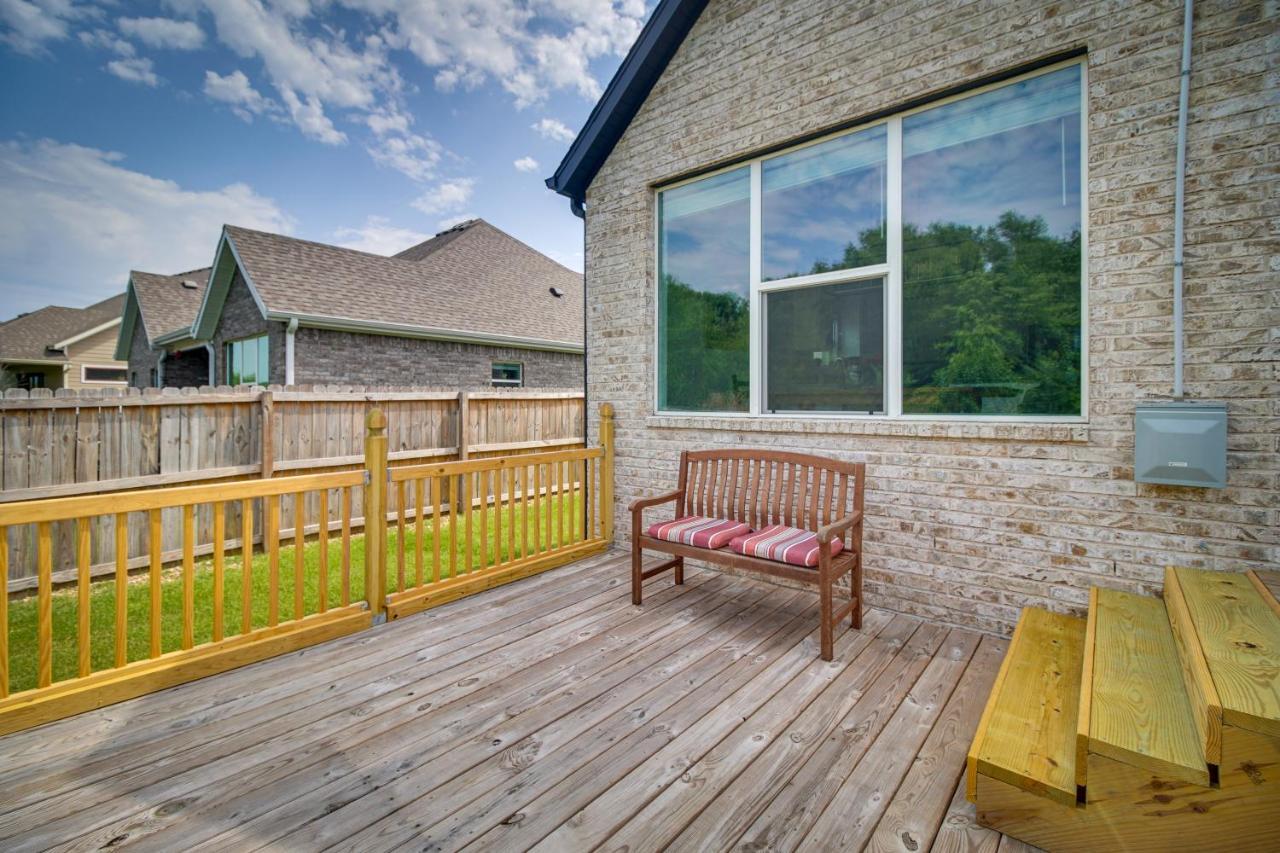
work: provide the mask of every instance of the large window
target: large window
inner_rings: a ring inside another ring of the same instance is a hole
[[[112,366],[82,365],[82,373],[81,380],[85,383],[98,383],[125,384],[127,380],[127,369]]]
[[[230,385],[254,384],[266,385],[269,380],[268,336],[263,335],[225,343],[226,382]]]
[[[491,362],[491,380],[493,386],[518,387],[523,386],[523,364],[518,362]]]
[[[1084,64],[1075,62],[974,92],[660,191],[658,198],[658,313],[657,406],[662,411],[1073,418],[1084,414],[1083,201]]]

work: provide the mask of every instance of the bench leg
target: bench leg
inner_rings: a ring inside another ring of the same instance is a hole
[[[684,585],[684,556],[680,556],[676,558],[676,563],[674,569],[674,582],[679,585]]]
[[[850,618],[852,628],[856,630],[861,629],[862,625],[862,572],[861,555],[859,554],[850,574],[850,599],[852,603]]]
[[[832,661],[834,656],[833,594],[832,583],[829,581],[821,584],[820,589],[820,615],[821,659],[825,661]]]
[[[640,605],[642,601],[642,585],[643,581],[642,572],[642,551],[638,536],[633,533],[631,571],[632,600],[633,605]]]

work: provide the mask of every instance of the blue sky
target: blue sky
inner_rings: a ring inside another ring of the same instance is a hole
[[[138,3],[111,0],[0,0],[0,319],[47,304],[85,305],[123,289],[130,268],[169,273],[209,264],[223,221],[381,253],[398,251],[463,218],[479,215],[576,270],[582,266],[582,225],[544,184],[652,9],[642,0],[172,0]]]

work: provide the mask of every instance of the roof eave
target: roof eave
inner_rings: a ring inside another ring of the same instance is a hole
[[[550,189],[569,198],[575,214],[580,216],[587,188],[609,155],[705,7],[708,0],[661,0],[554,173],[545,183]]]
[[[66,347],[106,330],[122,322],[122,317],[116,317],[108,321],[92,328],[88,329],[62,341],[53,344],[50,348],[57,350],[64,350]]]
[[[286,322],[296,318],[301,326],[320,329],[475,344],[578,354],[585,352],[581,342],[560,341],[464,330],[417,326],[293,312],[272,312],[267,313],[267,320]]]

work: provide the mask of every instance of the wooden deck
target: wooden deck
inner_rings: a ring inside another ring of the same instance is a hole
[[[816,596],[715,573],[691,571],[685,587],[654,581],[641,608],[629,604],[627,559],[611,553],[353,636],[0,739],[0,849],[279,850],[457,850],[711,850],[732,849],[1023,850],[1024,845],[977,826],[960,782],[965,753],[1006,645],[997,639],[876,610],[868,611],[861,633],[840,629],[833,664],[818,660]]]

